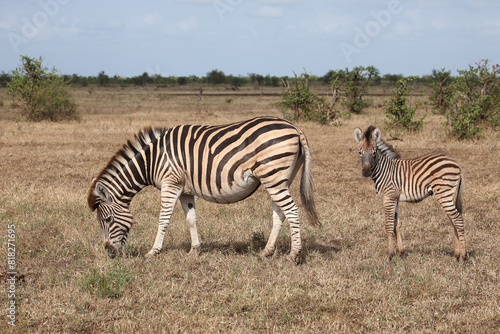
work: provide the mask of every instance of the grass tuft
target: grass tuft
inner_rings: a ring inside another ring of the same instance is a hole
[[[126,285],[130,282],[134,275],[129,270],[124,267],[119,267],[119,263],[115,261],[108,270],[103,271],[96,268],[92,268],[89,273],[84,275],[81,282],[81,291],[88,292],[100,298],[119,298],[123,295]]]

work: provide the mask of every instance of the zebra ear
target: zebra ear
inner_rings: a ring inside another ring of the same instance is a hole
[[[376,128],[373,133],[372,136],[373,140],[376,142],[380,140],[381,138],[381,130],[378,128]]]
[[[354,133],[354,137],[357,142],[360,143],[363,141],[363,134],[361,130],[362,129],[356,128],[355,127]]]
[[[106,187],[105,185],[100,182],[97,182],[94,189],[94,195],[99,198],[102,202],[106,203],[110,203],[112,201],[112,197],[109,191]]]

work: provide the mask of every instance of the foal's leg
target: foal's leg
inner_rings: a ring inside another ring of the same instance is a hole
[[[396,206],[395,213],[395,220],[394,218],[395,224],[395,230],[396,242],[398,254],[398,256],[401,256],[403,252],[403,248],[401,232],[401,225],[399,217],[399,202]]]
[[[398,205],[398,200],[388,196],[384,196],[383,201],[384,210],[385,216],[385,227],[387,238],[387,256],[385,262],[387,263],[391,261],[393,255],[395,254],[394,249],[393,239],[396,237],[395,218],[396,213],[396,209]]]
[[[448,216],[452,225],[454,229],[455,240],[454,245],[454,255],[456,259],[461,261],[465,260],[466,256],[465,231],[464,224],[464,220],[462,215],[457,208],[453,199],[453,188],[438,192],[435,192],[437,198],[443,208]]]

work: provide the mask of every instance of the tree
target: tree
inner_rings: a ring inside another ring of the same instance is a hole
[[[347,107],[349,111],[357,114],[361,113],[364,109],[370,105],[371,101],[363,98],[366,95],[368,86],[370,79],[379,77],[379,70],[372,66],[365,67],[359,66],[350,70],[347,68],[344,70],[333,71],[331,74],[331,82],[344,87],[344,92],[343,94],[345,98],[343,104]]]
[[[56,121],[71,119],[79,119],[79,115],[75,103],[67,91],[67,82],[60,76],[55,68],[50,71],[42,65],[42,59],[36,59],[25,56],[21,56],[21,66],[12,72],[13,76],[7,86],[7,90],[9,94],[19,99],[21,103],[22,113],[28,120],[35,121],[47,120]]]
[[[431,74],[432,80],[431,87],[433,91],[430,97],[431,102],[434,104],[434,107],[444,113],[449,107],[449,103],[452,96],[453,92],[451,85],[452,81],[451,75],[451,71],[446,71],[444,67],[440,70],[433,69]]]
[[[295,78],[291,86],[288,80],[283,79],[283,83],[287,90],[283,95],[281,101],[275,104],[279,108],[280,108],[285,118],[294,121],[301,119],[308,121],[315,121],[324,124],[335,118],[335,114],[330,107],[325,98],[317,95],[310,91],[309,77],[309,73],[303,73],[299,79],[295,73]],[[292,109],[292,115],[287,111]]]
[[[11,79],[12,77],[10,73],[7,73],[3,71],[0,74],[0,87],[6,87],[8,83]]]
[[[210,84],[216,85],[217,84],[223,84],[227,82],[227,80],[226,76],[223,71],[220,71],[216,69],[213,70],[207,73],[207,82]]]
[[[408,85],[417,78],[415,77],[403,77],[396,82],[396,88],[389,102],[389,106],[385,113],[390,122],[389,126],[396,128],[403,128],[407,130],[414,131],[421,129],[423,125],[423,120],[425,116],[417,121],[413,120],[417,108],[410,106],[409,102],[406,97],[411,96],[412,88]]]
[[[107,86],[109,83],[109,77],[106,73],[105,75],[105,71],[100,71],[98,75],[98,85],[101,86]]]
[[[498,64],[490,65],[489,60],[482,60],[474,65],[469,65],[469,70],[458,70],[459,75],[452,87],[454,92],[449,105],[454,107],[448,108],[446,116],[453,133],[460,139],[470,139],[478,136],[481,131],[486,127],[491,126],[497,130],[500,126],[500,79],[499,72],[500,68]]]
[[[188,77],[182,76],[178,77],[177,78],[177,83],[180,85],[186,85],[188,82]]]

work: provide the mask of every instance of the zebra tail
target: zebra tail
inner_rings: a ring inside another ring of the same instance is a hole
[[[464,213],[463,212],[462,195],[464,186],[463,181],[464,181],[462,176],[461,176],[459,181],[458,188],[455,200],[455,205],[460,214]]]
[[[304,206],[308,216],[309,224],[315,227],[321,227],[321,223],[318,216],[315,206],[314,198],[313,193],[313,179],[311,171],[311,155],[307,141],[305,135],[299,130],[302,149],[303,149],[305,157],[304,164],[302,170],[301,182],[300,187],[301,200]]]

